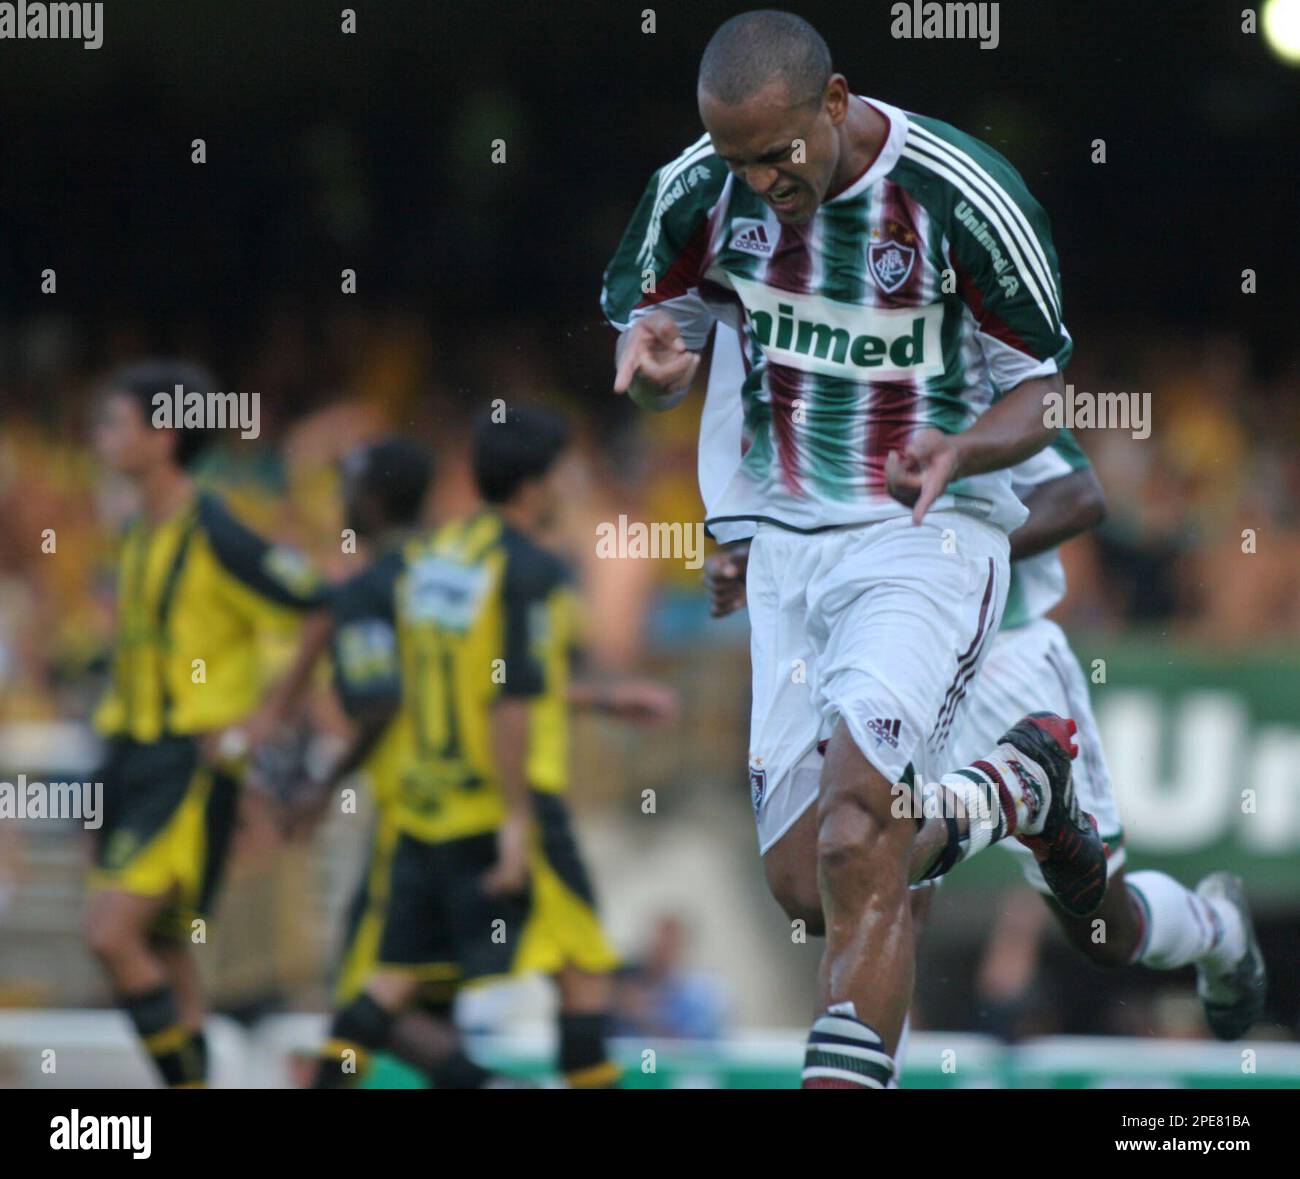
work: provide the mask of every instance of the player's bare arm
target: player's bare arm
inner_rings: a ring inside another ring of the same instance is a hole
[[[913,524],[920,524],[930,507],[954,480],[1009,467],[1033,455],[1053,441],[1060,430],[1047,425],[1046,397],[1063,389],[1063,376],[1059,373],[1024,381],[984,412],[966,431],[948,435],[936,429],[921,430],[900,452],[891,451],[886,460],[886,476],[889,492],[894,498],[913,507]]]
[[[531,704],[527,697],[502,696],[494,706],[492,718],[492,737],[494,752],[506,814],[497,835],[498,843],[498,863],[484,876],[483,885],[489,893],[504,894],[518,893],[526,886],[528,877],[528,842],[532,815],[526,773]]]
[[[616,348],[616,374],[613,388],[616,393],[626,393],[640,408],[661,412],[675,407],[686,396],[700,361],[700,353],[689,350],[675,321],[666,312],[653,312],[639,319],[620,335]]]
[[[1093,469],[1088,466],[1039,485],[1021,499],[1030,513],[1026,523],[1010,535],[1010,554],[1013,561],[1033,556],[1054,548],[1065,541],[1100,524],[1106,513],[1104,493]]]
[[[679,712],[678,693],[670,685],[647,679],[586,679],[570,683],[567,694],[569,702],[575,708],[607,714],[629,722],[656,725],[668,724],[675,720]]]

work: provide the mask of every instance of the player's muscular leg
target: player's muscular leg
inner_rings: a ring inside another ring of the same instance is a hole
[[[806,932],[813,936],[824,936],[824,922],[817,876],[818,808],[814,805],[808,808],[779,841],[770,848],[763,858],[764,873],[770,891],[791,921],[799,920],[805,923]]]
[[[790,829],[763,857],[764,872],[769,891],[791,921],[804,921],[806,932],[812,936],[824,936],[825,926],[817,877],[818,809],[814,805],[802,815]],[[908,881],[914,884],[919,882],[945,849],[948,837],[945,822],[937,817],[918,825],[908,860]]]
[[[1096,965],[1103,967],[1121,967],[1132,962],[1142,935],[1143,923],[1138,903],[1125,884],[1124,873],[1122,869],[1108,880],[1105,897],[1100,908],[1088,917],[1076,917],[1069,914],[1049,898],[1045,898],[1072,945]]]
[[[196,1031],[202,1030],[205,1014],[205,1007],[197,965],[194,955],[187,944],[180,941],[168,940],[153,943],[154,949],[160,960],[164,962],[175,994],[179,1013],[185,1026]]]
[[[817,861],[827,938],[823,999],[829,1005],[852,1001],[858,1019],[876,1029],[890,1051],[895,1047],[910,1000],[914,969],[914,944],[907,879],[908,861],[914,837],[913,820],[895,818],[891,811],[892,785],[861,753],[842,720],[830,738],[823,769],[818,807]]]
[[[166,903],[166,897],[145,897],[118,891],[105,891],[94,894],[88,906],[83,924],[83,934],[88,948],[105,969],[115,990],[126,995],[145,992],[170,982],[167,968],[150,943],[149,929]]]

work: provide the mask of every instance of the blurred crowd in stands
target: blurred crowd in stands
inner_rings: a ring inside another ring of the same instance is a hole
[[[470,412],[496,395],[564,405],[580,424],[582,443],[564,544],[584,572],[592,655],[608,666],[633,665],[652,646],[716,637],[743,642],[743,629],[710,627],[697,594],[698,574],[679,561],[596,560],[595,527],[601,521],[699,521],[694,445],[698,406],[663,416],[640,415],[598,386],[572,391],[535,341],[478,356],[476,388],[453,383],[440,369],[436,333],[412,316],[345,315],[311,328],[301,316],[275,315],[246,371],[224,374],[201,338],[173,340],[173,351],[196,353],[214,365],[229,389],[261,392],[262,433],[255,441],[231,436],[208,455],[201,472],[256,529],[306,549],[328,573],[341,573],[335,460],[357,441],[394,430],[427,440],[440,462],[431,515],[461,510],[472,502],[462,443]],[[1067,546],[1071,590],[1059,616],[1068,629],[1112,632],[1133,628],[1215,646],[1300,642],[1300,446],[1300,354],[1258,380],[1246,349],[1231,337],[1127,339],[1102,333],[1090,348],[1084,333],[1069,375],[1078,390],[1151,392],[1151,436],[1140,440],[1119,429],[1082,431],[1080,440],[1099,470],[1110,512],[1102,529]],[[92,369],[71,359],[86,350],[67,325],[52,321],[34,330],[0,382],[0,513],[0,719],[82,714],[111,630],[112,550],[129,506],[99,469],[88,445],[93,386],[111,364],[141,354],[144,345],[127,327],[107,337],[103,363]],[[593,330],[588,347],[598,355],[608,341]]]

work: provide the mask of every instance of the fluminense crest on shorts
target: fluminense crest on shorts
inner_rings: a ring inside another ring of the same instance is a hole
[[[915,248],[891,240],[870,244],[868,251],[869,265],[873,278],[882,291],[888,294],[895,292],[906,282],[912,271],[916,256]]]

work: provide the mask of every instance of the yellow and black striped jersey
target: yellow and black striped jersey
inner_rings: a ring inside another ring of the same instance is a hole
[[[439,527],[431,536],[406,545],[399,567],[377,567],[371,577],[372,615],[387,606],[396,632],[401,688],[401,717],[408,726],[409,760],[401,776],[394,818],[400,829],[429,842],[456,839],[491,830],[502,820],[503,808],[492,745],[492,709],[503,694],[529,698],[531,711],[526,769],[530,788],[557,794],[567,786],[569,661],[573,644],[573,599],[566,565],[489,511]]]
[[[215,494],[200,491],[183,507],[159,524],[139,518],[128,529],[122,541],[117,586],[117,623],[108,689],[96,712],[95,726],[101,733],[150,743],[164,736],[205,733],[243,719],[255,706],[263,682],[258,635],[292,621],[289,612],[310,610],[323,604],[323,587],[312,568],[293,550],[268,543],[237,520]]]

